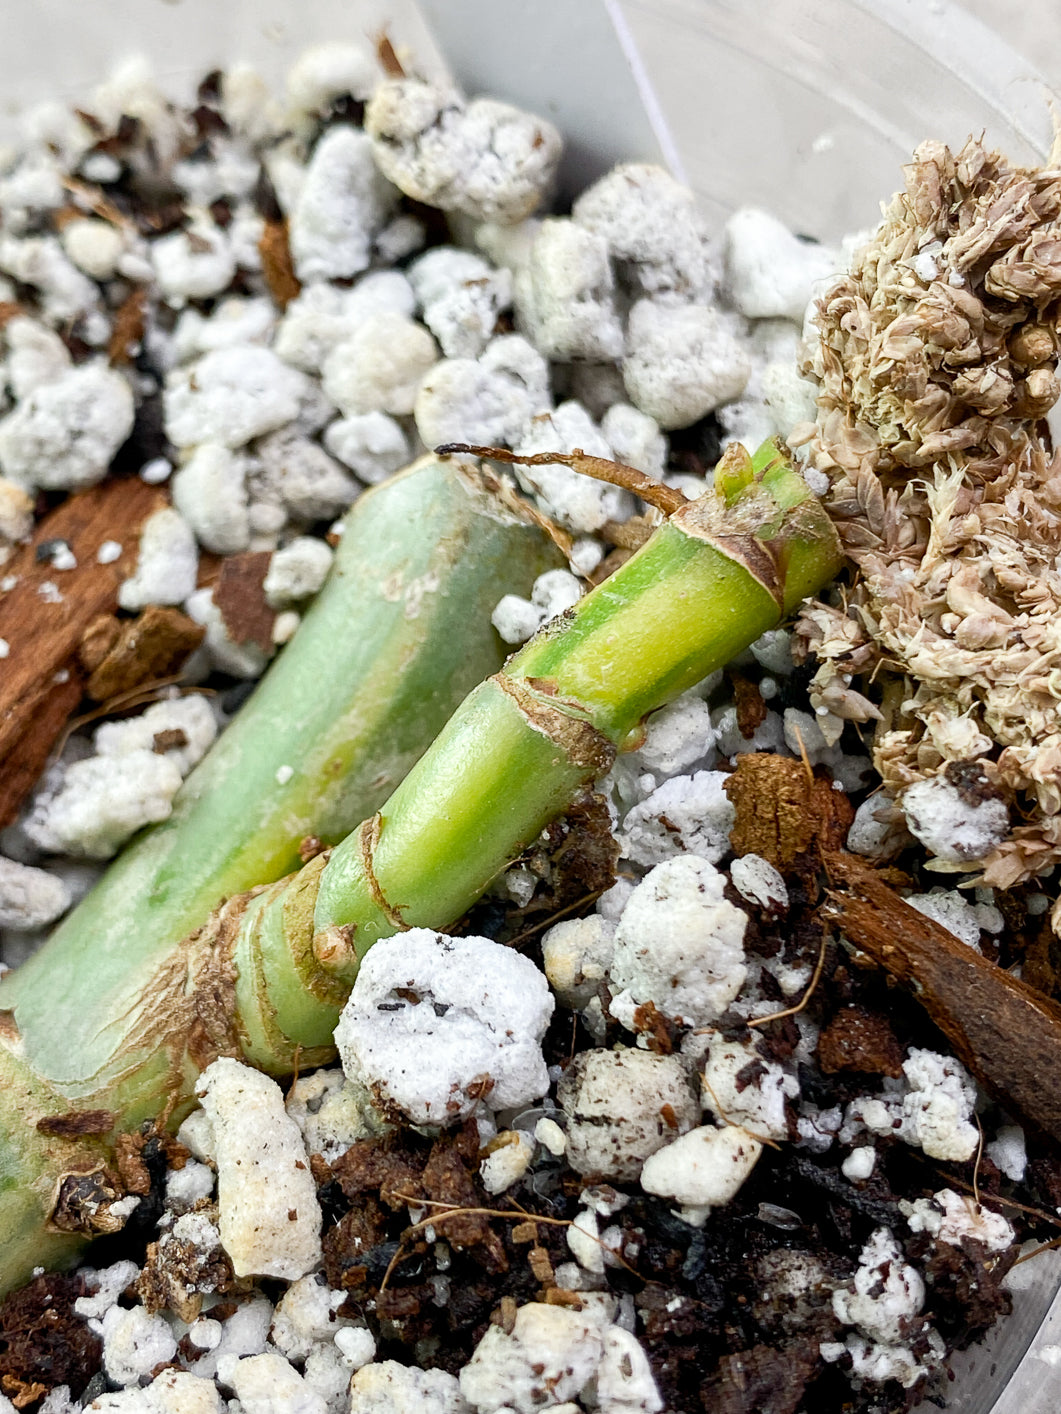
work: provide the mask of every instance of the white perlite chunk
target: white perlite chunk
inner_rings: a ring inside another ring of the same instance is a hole
[[[376,484],[407,463],[412,455],[409,440],[400,424],[383,412],[377,411],[336,420],[329,425],[322,436],[325,449],[368,484]]]
[[[981,931],[998,932],[1004,924],[1000,913],[993,905],[973,902],[956,890],[935,890],[925,894],[906,895],[905,901],[925,916],[940,924],[966,945],[979,953]]]
[[[311,536],[301,536],[291,541],[272,555],[262,588],[267,601],[273,609],[282,609],[310,598],[320,590],[330,570],[335,554],[326,542]]]
[[[396,416],[412,414],[421,382],[438,358],[438,348],[432,335],[421,325],[404,315],[391,311],[382,311],[365,317],[350,336],[327,354],[322,367],[322,386],[327,397],[348,417],[378,411]]]
[[[854,1148],[841,1165],[841,1171],[850,1181],[855,1182],[866,1180],[871,1176],[876,1162],[876,1148],[871,1145],[863,1145]]]
[[[920,1048],[911,1048],[903,1065],[903,1081],[886,1079],[880,1096],[858,1098],[847,1106],[841,1138],[853,1137],[863,1128],[880,1135],[900,1138],[905,1142],[921,1148],[929,1157],[960,1162],[971,1158],[978,1145],[978,1131],[972,1122],[977,1096],[975,1083],[957,1059]]]
[[[214,553],[226,555],[246,550],[250,542],[250,529],[246,483],[247,459],[222,445],[207,442],[197,446],[189,461],[178,470],[172,480],[173,503],[193,530],[200,544]]]
[[[860,803],[848,832],[846,846],[849,850],[868,858],[888,860],[912,841],[902,816],[890,797],[874,794]]]
[[[833,1293],[832,1304],[837,1319],[844,1324],[857,1326],[865,1336],[882,1344],[899,1344],[904,1337],[907,1321],[921,1311],[925,1294],[924,1282],[917,1270],[904,1261],[901,1248],[890,1230],[882,1227],[876,1230],[862,1249],[852,1288],[840,1288]]]
[[[423,1370],[386,1360],[365,1365],[355,1373],[350,1383],[350,1414],[468,1414],[469,1407],[462,1394],[457,1378],[441,1369]]]
[[[182,777],[188,774],[211,746],[217,735],[217,720],[206,698],[198,693],[157,702],[136,716],[113,722],[104,722],[94,733],[94,745],[100,757],[121,758],[133,752],[151,751],[173,763]],[[155,753],[156,739],[160,732],[179,732],[184,741]]]
[[[693,193],[662,168],[648,164],[628,163],[614,168],[579,197],[572,208],[575,222],[604,239],[620,267],[622,275],[634,294],[667,295],[698,302],[711,294],[712,279],[706,252],[706,235]]]
[[[270,1351],[236,1360],[222,1366],[224,1382],[232,1386],[244,1414],[305,1414],[328,1414],[328,1407],[323,1397],[309,1387],[304,1379],[283,1356]]]
[[[1009,829],[1009,813],[1004,800],[990,797],[978,801],[941,774],[928,779],[916,782],[907,788],[900,801],[909,830],[938,859],[957,863],[974,861],[984,858],[1006,837]]]
[[[627,353],[622,365],[624,384],[630,401],[666,430],[685,428],[720,406],[741,396],[752,366],[745,348],[735,335],[729,321],[715,308],[703,305],[663,305],[651,300],[640,300],[630,310],[627,338]]]
[[[348,290],[328,284],[309,285],[289,304],[279,325],[273,345],[274,351],[286,361],[308,373],[318,373],[328,353],[351,334],[362,320],[370,314],[390,312],[412,317],[416,308],[416,297],[405,274],[397,270],[377,270],[365,274]]]
[[[479,221],[517,222],[532,213],[552,183],[563,145],[552,124],[504,103],[480,97],[467,104],[458,93],[410,77],[382,83],[368,103],[364,127],[374,143],[376,161],[381,171],[407,195],[446,211],[458,211]]]
[[[700,771],[691,776],[676,776],[665,782],[627,812],[618,836],[625,857],[641,865],[652,866],[687,852],[715,864],[730,850],[729,837],[735,818],[735,809],[724,789],[726,774],[718,771]]]
[[[386,223],[398,194],[382,176],[373,158],[373,145],[366,133],[347,125],[335,125],[325,132],[314,148],[297,201],[290,215],[289,240],[297,277],[305,284],[327,279],[348,278],[369,267],[373,239]]]
[[[175,605],[182,603],[194,591],[198,565],[198,553],[192,530],[177,510],[167,507],[152,514],[143,525],[140,538],[137,565],[133,575],[119,587],[118,604],[126,610],[136,611],[150,604]]]
[[[357,45],[334,40],[310,46],[303,50],[287,73],[285,80],[286,96],[291,113],[297,117],[313,117],[324,114],[335,100],[348,94],[359,100],[368,99],[379,74],[369,53]]]
[[[348,1319],[337,1315],[338,1309],[346,1299],[346,1293],[329,1289],[322,1275],[310,1274],[292,1283],[277,1306],[270,1334],[273,1344],[290,1360],[305,1360],[318,1342],[331,1340],[339,1330],[354,1325]]]
[[[705,1108],[715,1113],[720,1123],[728,1121],[745,1127],[754,1134],[777,1140],[787,1139],[790,1135],[785,1100],[794,1099],[800,1094],[799,1080],[777,1063],[766,1059],[754,1042],[727,1041],[723,1036],[716,1034],[711,1037],[704,1063],[702,1100]],[[755,1077],[748,1082],[748,1074]]]
[[[499,1140],[503,1138],[508,1142],[501,1143],[482,1159],[480,1166],[480,1177],[486,1192],[492,1195],[500,1194],[521,1178],[529,1167],[534,1154],[535,1140],[524,1131],[507,1131],[502,1135],[496,1136]]]
[[[605,1349],[600,1325],[588,1311],[530,1302],[517,1310],[511,1334],[499,1326],[490,1326],[459,1376],[462,1396],[481,1414],[494,1414],[504,1408],[523,1414],[536,1414],[543,1406],[560,1404],[575,1399],[596,1373]]]
[[[756,208],[746,207],[737,211],[727,223],[725,234],[725,289],[733,303],[747,318],[783,317],[800,323],[817,283],[833,275],[837,267],[836,252],[815,243],[800,240],[776,217]]]
[[[62,377],[72,366],[70,354],[61,337],[46,325],[26,316],[16,316],[7,323],[3,331],[8,351],[5,368],[8,386],[16,401],[26,399],[36,388]]]
[[[366,1085],[380,1109],[420,1124],[452,1123],[469,1115],[481,1099],[495,1111],[530,1102],[548,1091],[549,1082],[540,1044],[555,1005],[545,979],[531,961],[492,941],[476,937],[450,938],[419,927],[377,942],[366,955],[335,1033],[344,1069],[352,1081]]]
[[[236,261],[228,236],[207,217],[199,213],[186,230],[180,230],[156,239],[150,246],[151,262],[164,300],[179,308],[188,299],[207,299],[221,292],[231,283],[236,271]]]
[[[899,1207],[906,1217],[912,1232],[927,1232],[939,1241],[960,1247],[964,1239],[970,1239],[985,1246],[989,1252],[1005,1251],[1015,1241],[1015,1231],[1004,1216],[978,1204],[972,1198],[947,1188],[933,1194],[933,1199],[900,1200]]]
[[[419,436],[428,448],[455,441],[470,442],[474,444],[515,446],[537,415],[547,412],[551,405],[548,366],[538,351],[521,335],[502,335],[492,341],[478,360],[461,359],[441,360],[425,377],[417,395],[414,412]]]
[[[282,1090],[272,1079],[232,1059],[221,1058],[205,1070],[195,1091],[214,1127],[218,1181],[219,1224],[222,1244],[237,1276],[266,1275],[295,1280],[314,1268],[321,1261],[321,1214],[304,1144],[298,1126],[285,1112]]]
[[[22,931],[46,926],[57,919],[71,904],[72,896],[65,882],[55,874],[0,856],[0,928]]]
[[[127,752],[120,760],[96,755],[67,766],[58,793],[40,796],[25,826],[28,836],[46,850],[95,859],[109,859],[140,827],[169,818],[172,800],[181,783],[181,773],[173,762],[147,748]]]
[[[684,854],[657,865],[635,889],[625,907],[616,931],[610,973],[613,990],[627,990],[639,1005],[651,1001],[666,1016],[688,1026],[704,1025],[722,1014],[739,991],[746,977],[743,940],[748,917],[724,897],[725,876],[707,860]]]
[[[1023,1129],[1016,1125],[1005,1125],[1000,1127],[994,1140],[987,1144],[985,1151],[1005,1176],[1013,1182],[1023,1181],[1027,1163],[1025,1137]]]
[[[742,897],[767,911],[782,911],[788,907],[789,899],[787,888],[779,871],[767,860],[756,854],[747,854],[733,861],[730,870],[731,881]]]
[[[428,251],[409,267],[408,278],[423,314],[423,321],[436,337],[446,358],[477,357],[493,336],[499,314],[512,303],[512,278],[508,269],[496,270],[478,254],[451,246],[438,246]]]
[[[72,264],[55,238],[51,236],[35,236],[24,239],[17,239],[0,233],[0,269],[21,283],[31,285],[40,291],[42,310],[50,321],[61,326],[94,309],[98,302],[99,292],[97,286]]]
[[[667,776],[686,770],[695,763],[704,762],[712,755],[716,737],[708,705],[695,689],[682,695],[647,718],[645,737],[637,752],[638,759],[649,771]]]
[[[600,985],[606,978],[612,957],[616,925],[595,914],[581,919],[567,919],[556,924],[545,933],[542,940],[543,963],[546,975],[561,1004],[573,1010],[582,1010],[598,992]]]
[[[126,379],[102,363],[92,362],[67,370],[51,381],[36,386],[0,424],[0,470],[19,486],[36,489],[80,489],[94,484],[105,476],[112,458],[133,429],[134,399]]]
[[[580,1053],[558,1082],[557,1097],[568,1118],[567,1160],[576,1171],[622,1182],[636,1180],[646,1159],[681,1133],[693,1128],[701,1111],[679,1059],[674,1056],[663,1056],[636,1049],[609,1051],[597,1049]],[[676,1130],[663,1116],[668,1105],[668,1115],[677,1125]]]
[[[657,479],[663,479],[667,456],[667,441],[654,419],[628,403],[619,401],[613,404],[604,413],[601,420],[601,431],[612,449],[615,459],[636,468]]]
[[[852,1289],[843,1288],[833,1293],[833,1310],[840,1322],[857,1327],[843,1342],[823,1342],[820,1355],[829,1363],[848,1353],[852,1358],[852,1372],[857,1378],[878,1382],[896,1380],[908,1389],[937,1364],[945,1351],[939,1334],[930,1327],[919,1334],[926,1336],[928,1348],[920,1360],[904,1342],[908,1323],[920,1312],[924,1299],[924,1283],[915,1269],[902,1261],[901,1249],[889,1229],[880,1227],[862,1250]]]
[[[683,1219],[695,1227],[703,1226],[711,1210],[729,1203],[750,1174],[762,1151],[762,1143],[738,1125],[728,1125],[722,1128],[704,1126],[692,1130],[661,1149],[647,1159],[641,1173],[641,1186],[648,1192],[674,1201],[681,1206]]]
[[[103,1340],[103,1364],[109,1378],[121,1386],[135,1385],[157,1365],[173,1359],[177,1348],[177,1341],[169,1325],[161,1315],[150,1315],[143,1306],[135,1306],[128,1309],[113,1305],[103,1315],[100,1328]]]
[[[647,1355],[635,1336],[616,1323],[604,1329],[604,1350],[596,1379],[596,1396],[601,1414],[656,1414],[665,1407],[655,1381]]]
[[[329,1162],[340,1156],[356,1141],[385,1132],[389,1127],[372,1104],[367,1090],[347,1080],[341,1069],[313,1071],[291,1083],[286,1100],[287,1112],[300,1127],[309,1153],[321,1153]]]
[[[248,344],[218,349],[170,374],[163,396],[166,434],[177,447],[190,447],[209,441],[234,449],[295,419],[308,384],[303,374],[285,364],[271,350]]]
[[[509,643],[523,642],[545,623],[574,606],[582,597],[583,587],[580,581],[567,570],[557,569],[544,572],[535,580],[529,601],[515,595],[505,595],[498,603],[492,615],[492,621],[502,638]]]
[[[526,268],[517,279],[517,309],[540,352],[557,361],[585,360],[598,363],[619,360],[624,350],[624,335],[617,307],[607,240],[568,219],[548,218],[538,226]]]
[[[248,478],[253,502],[279,505],[282,511],[301,521],[331,519],[341,514],[358,496],[360,488],[355,480],[315,442],[295,431],[285,428],[262,439],[257,445],[259,468]],[[252,520],[255,508],[252,504]]]

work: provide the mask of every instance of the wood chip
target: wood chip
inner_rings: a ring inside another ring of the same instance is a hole
[[[736,820],[729,839],[738,857],[754,852],[785,872],[804,864],[816,870],[818,853],[841,848],[855,813],[845,793],[834,789],[830,778],[811,772],[802,762],[763,753],[748,753],[738,757],[736,771],[726,779],[725,789],[736,810]]]
[[[96,701],[104,702],[127,693],[144,684],[166,678],[179,671],[193,651],[200,645],[206,629],[176,608],[151,605],[133,620],[118,624],[118,634],[108,651],[91,673],[87,686],[88,695]],[[100,621],[89,627],[90,635]],[[84,639],[80,653],[84,662]]]
[[[258,246],[264,279],[275,303],[282,310],[301,293],[301,284],[296,275],[289,245],[287,221],[283,219],[275,220],[265,219]]]
[[[545,1248],[535,1245],[528,1254],[528,1262],[535,1279],[544,1287],[549,1287],[553,1285],[555,1280],[554,1272],[549,1255]]]
[[[510,1295],[503,1295],[501,1299],[499,1306],[491,1315],[491,1323],[498,1326],[510,1335],[514,1328],[518,1307],[516,1300]]]
[[[61,736],[71,715],[75,712],[84,695],[84,677],[72,668],[66,680],[55,684],[42,699],[38,711],[27,728],[8,751],[0,770],[0,829],[12,824],[46,766],[54,746]]]
[[[144,334],[146,311],[146,291],[140,287],[134,287],[115,312],[111,335],[107,345],[108,359],[112,365],[126,365],[134,358]]]
[[[538,1234],[537,1225],[531,1221],[516,1224],[511,1230],[511,1236],[513,1243],[518,1244],[536,1243]]]
[[[214,602],[221,615],[230,639],[239,644],[253,643],[267,653],[272,645],[272,634],[276,613],[266,602],[263,586],[271,558],[269,551],[232,555],[223,560],[219,577],[214,592]]]
[[[168,502],[164,490],[133,479],[112,479],[70,497],[40,523],[31,542],[23,547],[4,565],[4,577],[14,580],[14,587],[0,595],[0,636],[9,644],[0,682],[0,809],[10,812],[27,763],[37,763],[31,785],[81,695],[81,673],[77,658],[78,647],[89,625],[101,615],[115,612],[119,585],[135,568],[140,531],[148,516]],[[73,570],[57,571],[48,561],[36,562],[36,546],[59,538],[69,545],[78,563]],[[119,543],[122,552],[115,561],[100,565],[96,554],[107,539]]]
[[[78,645],[78,656],[82,667],[89,673],[93,672],[104,660],[120,638],[122,631],[122,623],[115,614],[103,614],[94,619],[87,627]]]
[[[899,980],[910,985],[934,1022],[946,1036],[957,1056],[1010,1113],[1061,1142],[1061,1007],[961,942],[950,931],[916,910],[883,882],[873,869],[850,854],[837,852],[824,860],[832,889],[821,913],[859,948]]]

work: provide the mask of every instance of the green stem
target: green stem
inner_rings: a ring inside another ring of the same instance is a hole
[[[500,666],[503,648],[490,623],[491,610],[504,592],[528,593],[535,577],[560,559],[539,530],[502,505],[470,466],[427,458],[359,499],[348,515],[331,577],[298,631],[231,725],[184,784],[171,817],[130,844],[84,901],[60,924],[46,946],[0,982],[0,1007],[14,1012],[23,1052],[36,1071],[73,1099],[95,1093],[128,1068],[128,1017],[184,936],[201,924],[220,899],[289,874],[299,867],[299,841],[310,835],[335,844],[386,799],[474,683]]]
[[[116,1109],[119,1128],[172,1104],[187,1104],[197,1072],[219,1054],[238,1055],[277,1075],[330,1056],[333,1029],[363,953],[377,939],[409,926],[447,927],[473,903],[492,880],[586,784],[600,776],[646,715],[720,666],[835,574],[841,562],[839,543],[827,516],[776,446],[769,445],[754,459],[752,480],[682,506],[624,566],[471,693],[428,751],[381,808],[331,852],[288,879],[231,900],[167,956],[110,1021],[106,1098],[44,1072],[34,1058],[8,1081],[25,1113],[42,1102],[32,1087],[49,1081],[54,1094]],[[0,1193],[0,1239],[13,1239],[2,1270],[6,1285],[25,1273],[26,1233],[15,1230]],[[27,1180],[39,1193],[47,1189],[38,1149],[27,1143],[22,1157]],[[99,1142],[87,1144],[82,1162],[98,1164]],[[10,1213],[25,1221],[25,1210],[12,1199]]]
[[[319,1033],[342,999],[337,984],[286,947],[277,913],[262,914],[268,941],[243,935],[236,965],[212,923],[195,933],[221,899],[297,870],[302,837],[338,841],[388,796],[473,684],[500,665],[504,653],[489,616],[504,592],[527,594],[538,574],[561,563],[558,552],[492,481],[470,466],[427,458],[358,500],[347,518],[332,575],[291,643],[179,793],[171,819],[134,841],[36,956],[0,981],[0,1283],[4,1290],[85,1241],[85,1234],[55,1232],[49,1222],[61,1173],[104,1169],[114,1137],[70,1140],[37,1131],[37,1121],[75,1109],[112,1110],[119,1130],[159,1114],[170,1099],[185,1108],[200,1067],[221,1050],[260,1054],[257,1038],[231,1017],[255,1016],[255,987],[296,999],[287,1010],[295,1033]],[[298,889],[286,893],[281,909],[295,935]],[[283,1041],[273,1029],[261,1051]]]

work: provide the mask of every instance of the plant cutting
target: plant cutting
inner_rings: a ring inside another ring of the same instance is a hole
[[[68,1023],[59,1020],[52,947],[0,989],[6,1023],[1,1057],[4,1190],[0,1197],[4,1286],[11,1287],[42,1261],[66,1260],[89,1235],[114,1225],[108,1211],[120,1196],[111,1170],[114,1136],[163,1111],[172,1118],[185,1111],[199,1070],[220,1055],[238,1056],[276,1075],[328,1059],[335,1022],[364,952],[377,938],[411,926],[447,927],[473,903],[502,868],[609,765],[646,715],[721,666],[836,574],[842,559],[833,526],[777,442],[769,442],[753,457],[738,449],[722,461],[712,489],[700,500],[682,502],[626,564],[471,693],[418,764],[389,798],[338,846],[278,883],[234,895],[193,931],[143,952],[131,932],[99,930],[94,939],[100,988],[89,1001],[83,986],[70,988]]]

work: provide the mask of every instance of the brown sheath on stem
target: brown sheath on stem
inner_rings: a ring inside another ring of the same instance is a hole
[[[859,949],[911,988],[954,1049],[955,1054],[1009,1112],[1061,1142],[1061,1006],[960,942],[953,934],[909,905],[868,866],[847,853],[832,853],[824,859],[830,887],[823,913]]]

